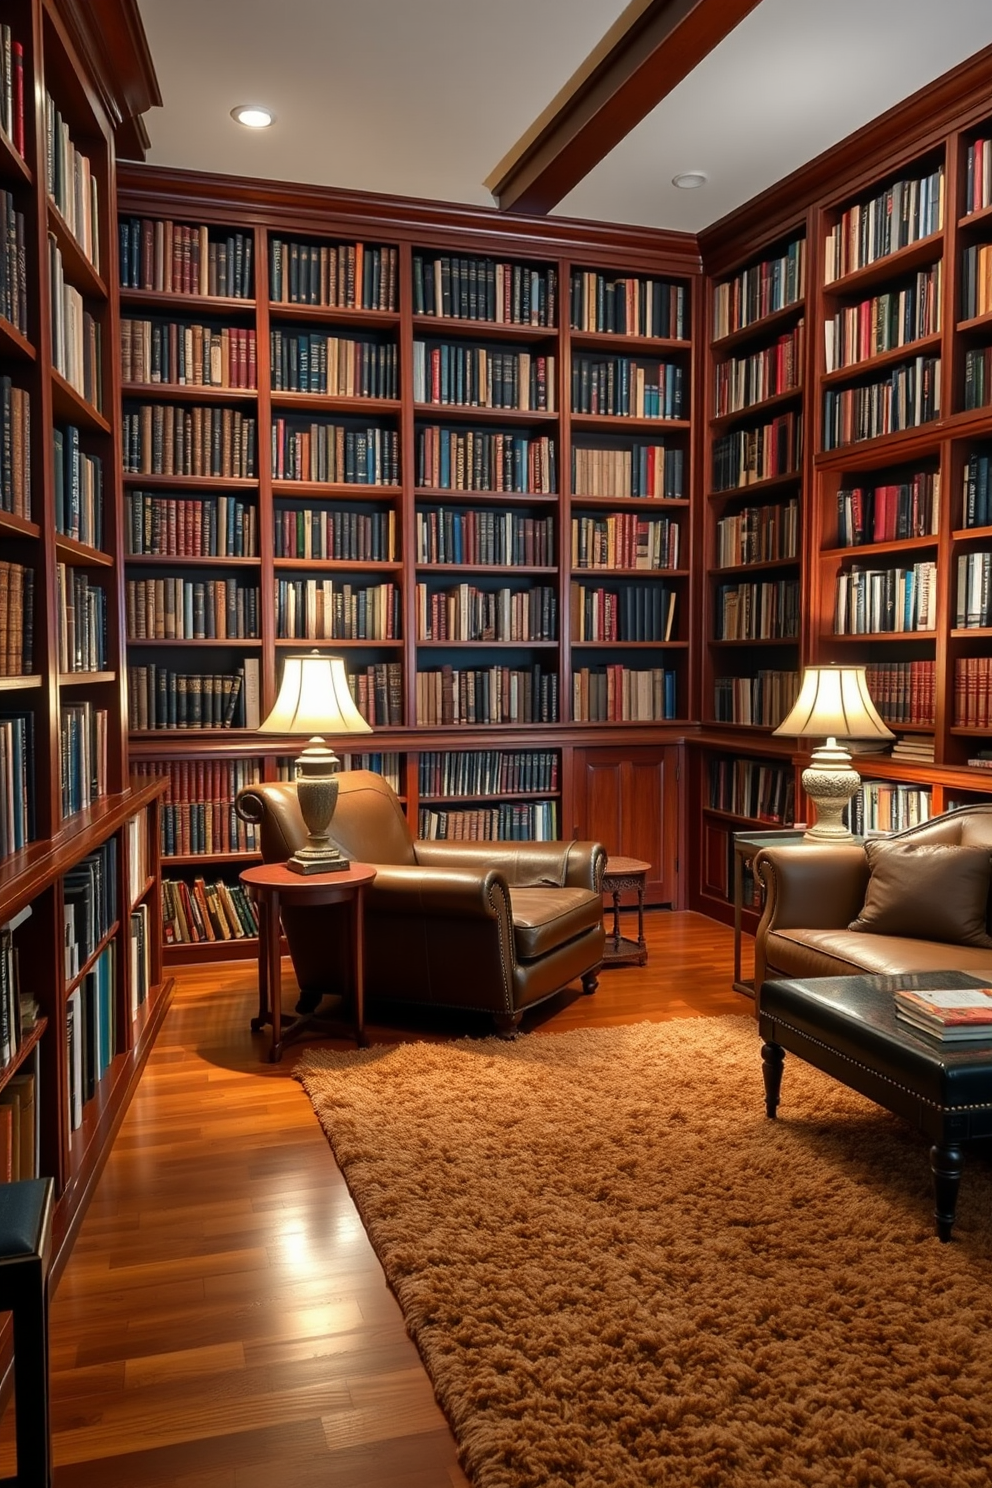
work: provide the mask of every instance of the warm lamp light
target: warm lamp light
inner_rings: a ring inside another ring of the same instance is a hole
[[[844,809],[860,784],[860,775],[852,768],[850,752],[837,742],[837,737],[855,739],[894,739],[875,708],[868,689],[865,668],[832,665],[806,667],[796,704],[773,733],[788,736],[826,736],[826,743],[813,751],[810,765],[802,774],[803,789],[816,806],[816,822],[805,832],[805,839],[817,841],[850,841],[853,835],[842,819]]]
[[[281,686],[273,709],[261,724],[259,732],[274,734],[301,734],[309,736],[309,742],[295,762],[297,791],[301,813],[308,832],[308,841],[287,862],[286,866],[301,875],[346,870],[350,863],[329,839],[329,828],[337,801],[339,760],[322,735],[372,732],[353,701],[342,658],[322,655],[316,651],[305,655],[286,656]]]

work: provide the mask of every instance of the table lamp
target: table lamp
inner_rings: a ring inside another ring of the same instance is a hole
[[[329,828],[337,801],[339,760],[322,735],[371,732],[370,726],[357,709],[349,688],[343,658],[314,653],[286,656],[279,694],[271,711],[258,731],[271,734],[305,734],[310,740],[294,764],[300,810],[308,832],[307,842],[287,862],[286,867],[303,875],[346,870],[350,863],[329,839]]]
[[[813,751],[810,764],[801,776],[803,789],[816,806],[816,822],[805,832],[804,841],[850,841],[853,835],[842,819],[845,807],[858,788],[861,776],[852,768],[850,752],[836,739],[890,739],[895,738],[876,711],[869,692],[864,667],[828,665],[805,667],[800,693],[791,711],[773,733],[788,736],[826,736],[826,743]]]

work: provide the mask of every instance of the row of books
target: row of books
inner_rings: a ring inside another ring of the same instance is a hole
[[[29,903],[0,927],[0,1065],[6,1066],[18,1051],[24,1035],[30,1032],[36,1020],[33,999],[23,991],[19,975],[18,956],[15,933],[32,914],[32,907]]]
[[[45,97],[46,147],[46,190],[88,260],[99,270],[100,266],[100,225],[97,182],[92,170],[90,158],[77,147],[70,136],[69,126],[46,89]]]
[[[118,224],[120,285],[124,289],[250,300],[253,295],[254,234],[180,223],[165,219],[121,217]]]
[[[635,442],[631,447],[603,449],[572,445],[572,491],[577,496],[621,498],[678,499],[684,496],[685,455],[683,449],[659,444],[643,444]]]
[[[13,192],[0,189],[0,315],[24,335],[28,335],[27,291],[27,261],[24,214],[16,210]]]
[[[907,568],[868,569],[855,565],[837,575],[835,591],[834,633],[840,635],[895,633],[935,630],[936,622],[936,563],[927,559]]]
[[[260,719],[260,687],[258,658],[246,657],[236,671],[221,673],[178,673],[168,667],[152,664],[128,665],[128,720],[130,730],[259,728]]]
[[[165,857],[253,852],[256,847],[256,829],[237,815],[234,805],[238,790],[258,782],[259,762],[248,760],[170,760],[137,762],[131,771],[140,776],[164,779],[168,784],[161,805],[161,852]]]
[[[254,479],[256,472],[256,418],[229,407],[193,407],[160,403],[125,409],[122,418],[122,436],[125,473],[176,476],[207,476],[234,479]]]
[[[413,314],[499,323],[553,327],[557,322],[557,270],[552,266],[541,267],[492,259],[487,257],[436,255],[414,252],[412,266]]]
[[[433,425],[419,428],[416,434],[416,483],[419,488],[550,494],[557,492],[556,454],[554,441],[546,436],[474,430],[452,430]]]
[[[905,760],[916,763],[930,764],[934,763],[936,750],[934,734],[927,736],[915,734],[907,737],[897,738],[891,747],[889,758]]]
[[[801,300],[805,291],[805,268],[806,248],[805,239],[799,238],[788,243],[782,253],[744,269],[735,276],[716,285],[714,291],[713,338],[718,339],[743,329]]]
[[[24,78],[24,59],[23,42],[14,38],[11,26],[4,22],[0,27],[0,127],[23,159],[25,151]]]
[[[977,629],[992,626],[992,552],[983,551],[958,554],[955,614],[954,625],[956,629]]]
[[[402,662],[372,662],[363,669],[352,670],[348,672],[349,687],[359,712],[373,727],[400,725],[403,721],[403,699]]]
[[[992,454],[972,452],[964,466],[963,475],[963,526],[968,527],[980,527],[992,524]]]
[[[212,942],[255,938],[258,933],[258,919],[253,904],[240,884],[226,884],[222,880],[209,884],[202,878],[196,878],[191,885],[180,879],[163,879],[162,888],[164,940],[167,945]]]
[[[257,363],[256,332],[252,328],[214,327],[198,323],[162,322],[126,317],[120,321],[120,358],[121,378],[124,383],[202,386],[251,390],[257,388]]]
[[[684,417],[684,368],[674,363],[643,364],[627,357],[596,358],[577,354],[572,359],[571,384],[571,409],[573,413],[611,416],[665,419],[680,419]]]
[[[557,595],[550,585],[535,586],[524,591],[502,587],[492,592],[464,582],[446,591],[432,590],[424,583],[418,583],[416,589],[416,617],[417,639],[422,641],[493,642],[553,641],[557,635]]]
[[[416,560],[418,564],[547,567],[554,565],[554,542],[555,520],[552,516],[534,517],[509,510],[455,509],[441,507],[437,509],[418,510],[416,514]]]
[[[966,214],[982,210],[992,204],[992,139],[980,137],[968,144],[966,152],[965,191],[965,210]]]
[[[846,487],[838,490],[838,546],[849,547],[936,534],[938,530],[940,498],[940,472],[917,471],[904,481],[879,485]]]
[[[165,577],[126,580],[126,612],[127,640],[201,640],[258,638],[260,619],[259,590],[257,585],[244,584],[235,579],[189,579],[170,575]]]
[[[508,751],[493,749],[477,751],[423,751],[418,759],[418,792],[421,798],[474,797],[526,793],[537,791],[557,792],[559,785],[559,756],[556,750],[520,750]]]
[[[728,641],[786,639],[795,639],[799,632],[800,602],[800,581],[793,579],[717,585],[715,597],[715,639]]]
[[[896,367],[881,380],[869,384],[843,389],[827,389],[824,394],[824,449],[829,450],[930,422],[940,416],[940,358],[918,357],[906,364]]]
[[[805,341],[805,322],[801,318],[791,331],[780,336],[770,345],[745,356],[729,358],[716,364],[714,413],[717,417],[744,410],[770,398],[801,387],[803,378]]]
[[[91,583],[85,571],[60,563],[56,565],[58,640],[58,668],[60,673],[100,672],[106,669],[108,654],[108,603],[106,589],[100,584]]]
[[[976,244],[965,248],[963,255],[961,295],[961,318],[967,320],[987,314],[992,308],[992,244]]]
[[[91,405],[99,411],[103,403],[101,345],[101,327],[93,315],[86,309],[82,295],[76,287],[65,280],[62,256],[55,235],[49,234],[49,262],[51,305],[51,343],[53,368]]]
[[[381,775],[397,794],[402,794],[404,788],[401,781],[400,755],[398,751],[376,751],[348,752],[340,752],[341,771],[366,770]],[[295,761],[278,761],[277,766],[278,778],[286,780],[295,779]]]
[[[945,173],[942,165],[923,176],[897,181],[865,202],[855,204],[843,212],[839,222],[828,232],[825,247],[825,282],[829,284],[942,229],[944,217]]]
[[[66,1003],[68,1102],[71,1130],[77,1130],[83,1123],[83,1106],[93,1098],[114,1057],[117,1045],[116,970],[117,942],[112,940],[104,949],[93,967],[69,993]]]
[[[503,803],[487,808],[461,809],[435,809],[421,807],[418,813],[418,838],[430,840],[510,841],[555,841],[560,837],[558,804],[555,800],[524,803]]]
[[[553,355],[533,354],[528,351],[499,351],[459,343],[438,345],[415,339],[413,346],[413,395],[415,403],[548,412],[554,412],[556,405],[556,360]]]
[[[129,939],[128,943],[130,966],[129,991],[130,1014],[133,1022],[139,1009],[146,1001],[151,986],[152,970],[151,910],[148,903],[140,903],[132,909],[129,916]]]
[[[477,669],[457,669],[447,665],[417,672],[415,701],[417,726],[429,727],[449,725],[557,723],[559,714],[558,676],[536,663],[526,668],[499,666]]]
[[[573,516],[571,522],[571,560],[573,569],[673,570],[679,568],[680,536],[680,522],[669,518],[645,519],[633,511],[606,516]]]
[[[746,726],[777,727],[794,704],[799,692],[799,672],[787,670],[764,669],[751,676],[722,676],[714,679],[714,716],[717,721]]]
[[[611,334],[621,334],[668,339],[688,339],[689,300],[687,287],[677,283],[633,276],[616,276],[598,271],[574,269],[571,274],[570,305],[570,323],[573,330]]]
[[[55,519],[56,530],[63,535],[92,548],[103,548],[104,516],[103,463],[101,457],[90,454],[81,448],[80,431],[77,426],[69,425],[63,429],[56,427],[53,432]]]
[[[992,656],[956,658],[954,673],[954,726],[982,729],[992,728]]]
[[[676,610],[676,592],[664,584],[625,584],[621,590],[594,589],[573,582],[570,588],[571,622],[571,637],[573,642],[667,642],[673,639]]]
[[[24,710],[0,714],[0,858],[4,858],[26,846],[35,836],[35,800],[33,775],[34,753],[34,714]]]
[[[735,429],[715,439],[712,448],[713,470],[713,492],[718,493],[742,488],[759,481],[791,474],[799,469],[802,451],[802,417],[800,413],[791,411],[753,428]]]
[[[125,833],[127,853],[128,904],[134,906],[147,889],[151,868],[151,855],[148,828],[148,809],[144,808],[125,822]]]
[[[9,375],[0,375],[0,509],[27,519],[32,518],[30,395],[26,390],[15,385]]]
[[[394,509],[358,511],[337,506],[331,507],[322,503],[319,507],[276,507],[273,518],[274,553],[277,558],[370,562],[389,562],[396,560],[396,514]]]
[[[964,380],[963,407],[967,411],[985,407],[992,401],[992,345],[966,350],[964,361]]]
[[[269,238],[269,294],[274,304],[335,306],[347,310],[396,310],[398,253],[395,248],[380,247],[372,243],[302,243],[295,239]]]
[[[825,371],[830,373],[939,332],[941,327],[942,260],[930,268],[918,272],[913,283],[868,298],[856,304],[839,308],[833,317],[824,321],[825,355]]]
[[[744,508],[719,520],[716,529],[716,564],[720,568],[795,558],[798,554],[799,522],[798,498],[794,497],[783,503]]]
[[[133,489],[125,492],[126,542],[128,556],[211,557],[257,557],[259,552],[257,508],[235,495],[178,497]]]
[[[965,976],[963,981],[972,985],[959,987],[918,990],[910,988],[896,990],[893,994],[896,1017],[911,1028],[943,1043],[950,1045],[992,1041],[992,988],[980,985],[979,979]]]
[[[35,573],[33,568],[4,559],[0,561],[0,676],[13,677],[31,675],[33,665],[34,605]]]
[[[116,837],[110,837],[64,874],[62,881],[62,893],[64,936],[64,972],[67,982],[75,979],[109,931],[117,917],[117,877],[118,845]]]
[[[371,426],[363,428],[313,421],[303,424],[276,416],[272,426],[272,472],[275,479],[288,480],[369,485],[396,485],[399,480],[399,436],[396,430]]]
[[[913,661],[871,662],[866,665],[866,680],[871,697],[884,721],[890,725],[907,724],[934,726],[936,698],[936,669],[934,659],[922,659]]]
[[[791,768],[748,759],[720,756],[709,761],[708,804],[710,808],[742,818],[790,827],[794,822],[795,790],[794,774]]]
[[[270,385],[273,392],[287,391],[346,397],[366,397],[395,400],[398,396],[398,350],[395,343],[333,336],[313,332],[272,329],[270,333]]]
[[[60,712],[60,783],[62,815],[65,819],[87,808],[108,792],[108,710],[87,701],[62,704]]]
[[[620,664],[589,668],[583,667],[572,671],[572,721],[584,723],[660,721],[677,717],[677,677],[674,671],[661,668],[630,668]]]
[[[281,639],[397,640],[401,635],[400,591],[393,582],[362,586],[330,579],[310,579],[300,580],[279,578],[276,585],[276,636]]]
[[[864,780],[845,810],[845,819],[854,835],[863,836],[870,832],[896,832],[929,820],[932,815],[932,792],[927,788],[896,782]]]

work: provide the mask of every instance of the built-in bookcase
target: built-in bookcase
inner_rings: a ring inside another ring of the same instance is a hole
[[[128,767],[123,616],[119,602],[124,539],[119,513],[121,453],[117,352],[115,143],[109,118],[95,100],[130,85],[123,77],[94,84],[92,42],[74,9],[52,0],[17,0],[3,9],[1,44],[14,69],[0,130],[0,206],[7,256],[0,299],[0,544],[0,950],[3,996],[0,1012],[0,1084],[21,1128],[20,1144],[5,1121],[0,1124],[0,1178],[51,1175],[56,1185],[56,1266],[63,1265],[70,1237],[168,1004],[170,985],[162,976],[157,787],[131,784]],[[96,5],[86,24],[113,26],[107,7]]]

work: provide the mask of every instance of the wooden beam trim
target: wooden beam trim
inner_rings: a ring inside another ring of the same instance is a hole
[[[546,214],[597,164],[754,9],[759,0],[658,0],[636,17],[626,33],[523,150],[510,170],[497,182],[494,190],[500,209]]]

